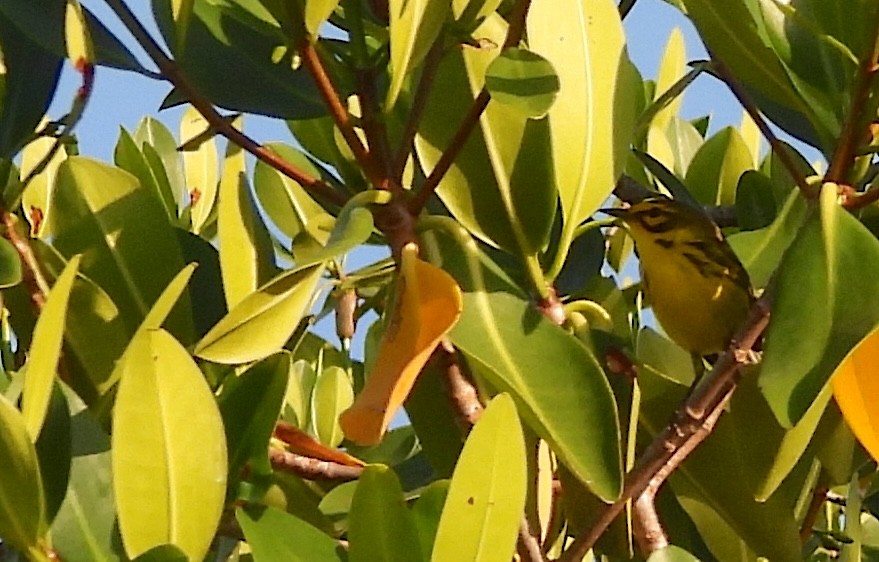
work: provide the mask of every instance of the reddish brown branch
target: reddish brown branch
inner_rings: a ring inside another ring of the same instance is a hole
[[[342,206],[347,201],[347,197],[322,180],[314,177],[298,167],[288,162],[236,129],[220,115],[210,102],[199,94],[180,71],[175,62],[170,59],[134,15],[123,0],[105,0],[115,13],[157,66],[165,79],[172,83],[217,132],[270,166],[297,182],[313,194],[331,203]]]
[[[291,473],[308,480],[324,480],[347,481],[354,480],[360,477],[364,469],[364,467],[343,465],[339,463],[312,458],[270,447],[269,454],[270,463],[274,469]]]
[[[318,90],[334,121],[362,169],[371,183],[377,186],[381,185],[383,175],[373,156],[362,143],[351,122],[347,109],[340,99],[314,45],[306,39],[299,48],[303,63],[316,83]]]
[[[627,476],[621,496],[601,514],[591,528],[580,534],[559,560],[565,562],[580,561],[622,510],[631,498],[639,496],[662,470],[671,471],[707,436],[713,426],[708,421],[728,399],[739,377],[741,367],[745,364],[743,359],[752,348],[764,330],[769,320],[769,298],[765,294],[753,306],[748,321],[718,360],[703,384],[699,385],[678,409],[670,423],[652,442],[639,459],[635,467]]]
[[[858,78],[852,98],[852,102],[845,120],[838,144],[836,146],[824,180],[838,184],[847,183],[847,177],[855,158],[855,151],[858,143],[862,140],[865,133],[862,128],[871,122],[876,115],[864,115],[864,111],[873,89],[876,74],[879,69],[879,14],[873,14],[873,47],[870,52],[866,54],[861,64]]]
[[[455,412],[459,426],[466,432],[476,423],[483,413],[484,409],[479,397],[478,391],[470,378],[462,369],[458,359],[457,352],[452,344],[448,340],[443,340],[436,351],[440,366],[445,376],[444,382]]]
[[[755,123],[762,134],[767,140],[773,152],[806,197],[811,198],[817,197],[817,190],[807,183],[806,179],[797,167],[788,150],[787,146],[778,139],[742,86],[724,63],[712,55],[713,67],[717,74],[726,85]]]
[[[484,86],[479,93],[455,134],[428,177],[413,198],[409,205],[413,215],[419,215],[458,155],[478,122],[490,99],[490,94]],[[530,7],[530,0],[518,0],[510,15],[508,32],[503,47],[508,48],[518,45],[524,33],[528,11]]]
[[[19,256],[22,267],[22,281],[27,290],[31,302],[37,314],[41,312],[45,304],[49,286],[41,271],[38,261],[26,237],[22,236],[16,227],[17,219],[15,215],[4,209],[0,209],[4,229],[3,236],[12,244]]]
[[[520,522],[519,532],[517,542],[517,551],[522,562],[546,562],[546,558],[543,553],[542,548],[538,534],[532,528],[527,518],[523,516]]]
[[[821,507],[827,499],[828,488],[824,486],[819,486],[813,491],[812,498],[804,518],[800,531],[800,538],[803,543],[811,537]]]

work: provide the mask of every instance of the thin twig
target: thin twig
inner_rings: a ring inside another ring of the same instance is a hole
[[[686,441],[672,456],[668,461],[650,480],[646,488],[633,503],[633,523],[635,527],[635,534],[643,555],[648,556],[653,552],[670,545],[659,519],[655,504],[655,498],[660,488],[667,479],[689,455],[712,431],[730,398],[734,389],[730,388],[729,392],[714,408],[691,438]]]
[[[360,477],[365,468],[358,466],[351,466],[329,461],[321,460],[270,447],[269,454],[270,463],[274,469],[288,472],[309,480],[323,480],[346,481],[355,480]]]
[[[812,498],[800,529],[800,540],[804,543],[812,536],[814,527],[821,507],[827,499],[828,488],[824,486],[819,486],[813,491]]]
[[[712,55],[714,69],[717,74],[726,85],[755,123],[760,131],[767,140],[772,150],[804,195],[809,198],[814,198],[818,195],[815,187],[808,184],[805,178],[791,157],[786,146],[773,132],[747,93],[725,64]]]
[[[490,99],[490,95],[487,89],[483,87],[465,116],[454,136],[429,175],[411,201],[409,207],[413,215],[418,216],[462,149],[466,141],[478,122]],[[518,0],[510,15],[508,31],[503,48],[508,48],[518,45],[524,33],[527,16],[531,0]]]
[[[22,265],[22,280],[26,288],[31,302],[36,312],[41,312],[45,304],[49,289],[49,285],[40,268],[39,263],[27,238],[23,237],[16,227],[17,217],[6,209],[0,209],[0,214],[4,228],[3,237],[10,241],[18,254]]]
[[[299,48],[303,63],[316,83],[319,92],[335,123],[358,163],[371,183],[379,186],[382,182],[382,175],[373,157],[363,144],[353,127],[347,110],[338,95],[314,45],[306,39]]]
[[[743,359],[752,348],[764,330],[769,321],[769,297],[765,293],[753,306],[747,322],[718,360],[711,372],[707,375],[704,383],[699,385],[679,408],[666,428],[657,436],[643,453],[635,467],[627,476],[621,497],[603,511],[590,529],[580,534],[559,560],[563,562],[580,561],[630,500],[639,495],[649,486],[651,480],[661,471],[678,465],[707,435],[697,435],[708,427],[705,423],[715,411],[729,396],[734,388],[741,368],[746,363]],[[680,449],[682,453],[676,457]]]
[[[546,562],[547,558],[543,555],[542,547],[538,536],[532,529],[527,517],[523,516],[520,522],[517,544],[517,549],[521,562]]]
[[[868,124],[874,116],[864,116],[864,110],[872,91],[875,77],[879,68],[879,14],[873,14],[873,45],[871,50],[864,58],[852,98],[852,102],[842,129],[839,141],[836,146],[824,179],[829,182],[833,182],[839,184],[847,182],[847,176],[854,162],[856,145],[860,142],[864,133],[860,128],[864,125],[864,117],[869,117]]]
[[[295,181],[311,193],[327,201],[337,205],[344,205],[348,197],[320,179],[312,176],[300,168],[288,162],[235,128],[219,114],[210,102],[199,94],[180,71],[176,63],[169,58],[128,7],[124,0],[105,0],[135,39],[157,66],[165,79],[172,83],[218,133],[253,155],[257,158]]]

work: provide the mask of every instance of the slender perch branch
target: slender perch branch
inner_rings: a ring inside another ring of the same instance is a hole
[[[349,481],[359,478],[364,469],[358,466],[349,466],[334,462],[321,460],[270,447],[269,454],[270,463],[274,469],[288,472],[309,480],[334,480]]]
[[[635,467],[628,475],[620,498],[607,507],[590,529],[580,534],[560,558],[560,562],[573,562],[581,560],[631,498],[639,496],[649,486],[652,479],[663,470],[673,469],[706,437],[711,428],[707,421],[728,398],[734,388],[743,363],[741,359],[753,347],[768,323],[769,317],[769,298],[765,294],[753,305],[748,321],[718,360],[703,384],[699,385],[677,411],[671,421],[643,453]]]

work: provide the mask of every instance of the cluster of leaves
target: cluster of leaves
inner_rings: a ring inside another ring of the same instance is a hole
[[[868,296],[879,271],[873,154],[879,9],[878,0],[728,0],[678,0],[713,56],[687,73],[682,36],[671,35],[656,81],[644,80],[629,60],[620,15],[612,0],[517,1],[153,0],[155,20],[174,59],[165,58],[121,0],[108,1],[161,71],[153,73],[76,0],[0,1],[0,44],[4,65],[0,133],[4,238],[0,239],[0,283],[3,299],[0,399],[0,538],[32,560],[511,560],[518,545],[523,559],[576,558],[569,536],[584,535],[624,490],[626,479],[685,398],[695,373],[688,354],[641,320],[640,285],[622,286],[604,265],[621,270],[633,248],[621,230],[602,235],[592,217],[623,179],[712,209],[735,210],[728,237],[756,286],[774,294],[763,363],[746,371],[713,435],[676,470],[656,501],[671,546],[653,554],[659,559],[818,560],[875,556],[879,543],[879,503],[874,364],[879,305]],[[69,134],[87,97],[92,64],[112,66],[173,82],[165,106],[190,102],[177,136],[152,118],[119,135],[112,165],[77,155]],[[708,135],[708,118],[689,121],[679,116],[680,94],[704,71],[728,82],[753,117]],[[461,369],[471,375],[488,408],[465,440],[440,380]],[[243,119],[217,115],[212,106],[285,119],[298,144],[256,145],[240,134]],[[820,150],[830,165],[823,178],[791,147],[778,141],[762,156],[759,111],[786,132]],[[42,121],[65,57],[84,73],[71,113],[55,122]],[[605,530],[592,552],[613,559],[639,558],[630,513]],[[367,327],[362,362],[350,357],[356,321],[373,310],[382,318]],[[389,248],[369,265],[349,271],[344,255],[367,246]],[[311,325],[324,316],[336,316],[339,346],[317,335]],[[333,480],[333,471],[296,471],[292,458],[344,469],[352,482]],[[621,355],[638,370],[632,380],[604,359]],[[403,404],[410,422],[387,432],[390,417]],[[261,158],[249,172],[244,148]],[[234,139],[219,153],[216,132]]]

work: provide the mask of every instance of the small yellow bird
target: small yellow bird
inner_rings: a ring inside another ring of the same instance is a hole
[[[652,197],[636,203],[626,209],[607,209],[603,211],[621,220],[626,226],[634,241],[641,265],[642,279],[658,322],[673,341],[692,354],[702,356],[722,351],[745,321],[755,297],[747,273],[718,228],[706,215],[683,203],[664,197]]]

